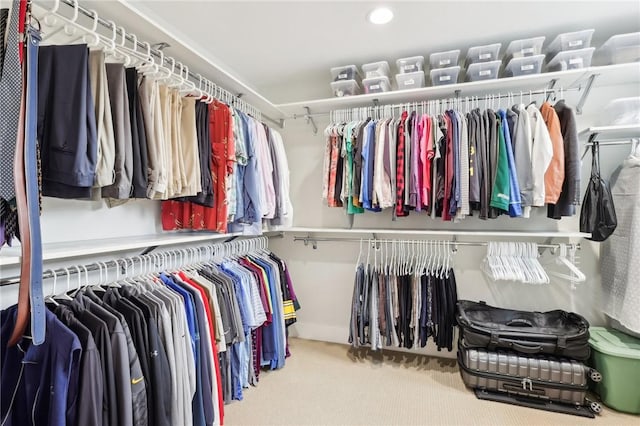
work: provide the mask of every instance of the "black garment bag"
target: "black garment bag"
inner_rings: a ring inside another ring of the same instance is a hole
[[[591,240],[601,242],[607,239],[614,231],[617,225],[617,219],[612,195],[608,183],[601,178],[599,160],[599,145],[592,136],[590,140],[592,149],[592,167],[590,180],[586,191],[581,210],[580,221],[580,231],[592,234]]]

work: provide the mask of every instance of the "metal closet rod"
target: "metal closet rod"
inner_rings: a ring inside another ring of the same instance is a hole
[[[219,90],[227,94],[236,101],[239,101],[248,105],[260,113],[261,117],[277,125],[282,128],[282,123],[264,114],[257,108],[241,100],[240,97],[233,94],[227,90],[217,85],[216,86]],[[73,8],[77,5],[77,9],[80,14],[91,19],[95,19],[94,15],[91,10],[88,9],[79,4],[79,0],[77,0],[77,3],[72,0],[60,0],[61,3]],[[122,32],[115,23],[106,20],[98,16],[97,20],[99,24],[107,29],[114,30],[114,25],[116,33],[120,32],[121,35]],[[139,41],[129,33],[125,33],[125,38],[131,43],[136,45],[136,48],[141,48],[146,50],[146,45]],[[201,77],[195,73],[189,70],[188,75],[191,78],[197,83]],[[157,58],[163,57],[157,49],[150,49],[151,54]],[[164,56],[164,61],[168,62],[168,58]]]
[[[352,242],[391,243],[406,242],[410,243],[439,242],[449,243],[454,248],[457,246],[488,246],[489,242],[481,242],[449,240],[414,240],[392,239],[365,238],[331,237],[313,237],[309,236],[305,237],[298,237],[294,237],[294,241],[303,241],[307,245],[314,242]],[[562,245],[558,244],[537,244],[538,248],[558,249]],[[574,244],[570,243],[565,246],[574,246],[578,249],[580,249],[580,244]]]
[[[263,238],[267,239],[272,238],[281,238],[284,234],[276,234],[244,239],[235,239],[236,237],[228,241],[203,246],[191,247],[179,249],[173,249],[155,253],[145,253],[138,255],[103,261],[99,260],[88,264],[81,264],[60,268],[54,270],[50,269],[43,271],[42,279],[45,279],[63,276],[92,272],[104,269],[104,266],[111,267],[122,267],[126,270],[137,262],[139,263],[157,258],[163,259],[185,259],[192,255],[198,257],[203,255],[221,248],[229,248],[235,245],[239,246],[245,241],[257,241]],[[0,287],[5,286],[19,284],[21,276],[17,275],[0,280]],[[169,260],[168,265],[172,266],[172,260]],[[183,266],[189,263],[179,262]],[[202,261],[201,258],[194,263]]]
[[[482,101],[489,101],[493,99],[514,98],[523,98],[536,95],[547,95],[557,93],[558,91],[565,92],[581,91],[581,87],[571,87],[569,88],[550,88],[541,90],[529,91],[522,91],[492,94],[488,94],[480,96],[462,96],[443,98],[438,98],[429,100],[411,101],[394,104],[379,104],[377,98],[373,100],[373,105],[338,109],[325,112],[310,112],[303,114],[295,114],[286,118],[294,119],[301,118],[305,118],[317,116],[326,116],[332,114],[356,111],[362,109],[379,109],[390,108],[394,109],[399,108],[404,108],[419,105],[433,103],[443,104],[448,103],[452,104],[457,103],[465,103],[467,99],[471,102]]]

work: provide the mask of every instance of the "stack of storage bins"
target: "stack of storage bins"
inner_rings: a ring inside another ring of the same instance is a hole
[[[595,48],[590,47],[592,37],[594,29],[580,31],[560,34],[548,45],[546,51],[548,63],[547,68],[549,72],[584,68],[590,66],[592,58]]]
[[[476,81],[493,79],[497,80],[501,64],[499,57],[501,43],[489,44],[491,45],[476,46],[472,47],[468,50],[466,60],[467,66],[466,81]]]
[[[330,70],[332,77],[331,88],[335,97],[339,97],[356,95],[361,93],[361,89],[360,85],[361,77],[357,68],[355,65],[347,65],[345,66],[335,67]]]
[[[508,46],[505,55],[505,60],[508,61],[505,70],[505,77],[513,77],[525,75],[540,74],[545,57],[542,53],[542,48],[545,38],[544,36],[512,41]]]
[[[421,88],[425,86],[424,61],[424,56],[413,56],[415,57],[402,58],[397,60],[396,63],[399,73],[396,75],[396,79],[398,90],[403,90]]]
[[[391,91],[390,74],[390,69],[388,63],[385,61],[363,64],[362,68],[365,78],[363,82],[365,93],[379,93]]]
[[[430,75],[432,86],[436,86],[448,84],[453,84],[457,83],[460,71],[460,66],[458,65],[460,50],[452,50],[450,51],[434,53],[430,55]]]

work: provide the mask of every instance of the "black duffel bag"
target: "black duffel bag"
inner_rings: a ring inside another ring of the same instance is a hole
[[[577,314],[560,310],[556,310],[545,312],[532,312],[504,309],[490,306],[483,302],[460,300],[457,304],[457,321],[460,328],[461,345],[466,348],[485,348],[492,351],[499,349],[507,349],[526,354],[548,354],[582,360],[588,359],[590,354],[589,340],[589,324],[586,319]]]

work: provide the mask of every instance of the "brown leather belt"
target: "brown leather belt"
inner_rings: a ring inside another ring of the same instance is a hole
[[[16,199],[21,245],[21,272],[19,288],[17,313],[14,329],[8,343],[9,346],[13,346],[20,341],[29,322],[30,312],[30,301],[29,296],[31,276],[30,278],[31,260],[31,244],[26,189],[24,150],[25,98],[23,89],[22,95],[16,147],[14,162],[14,171]],[[24,88],[25,76],[25,69],[23,66],[22,76]]]

